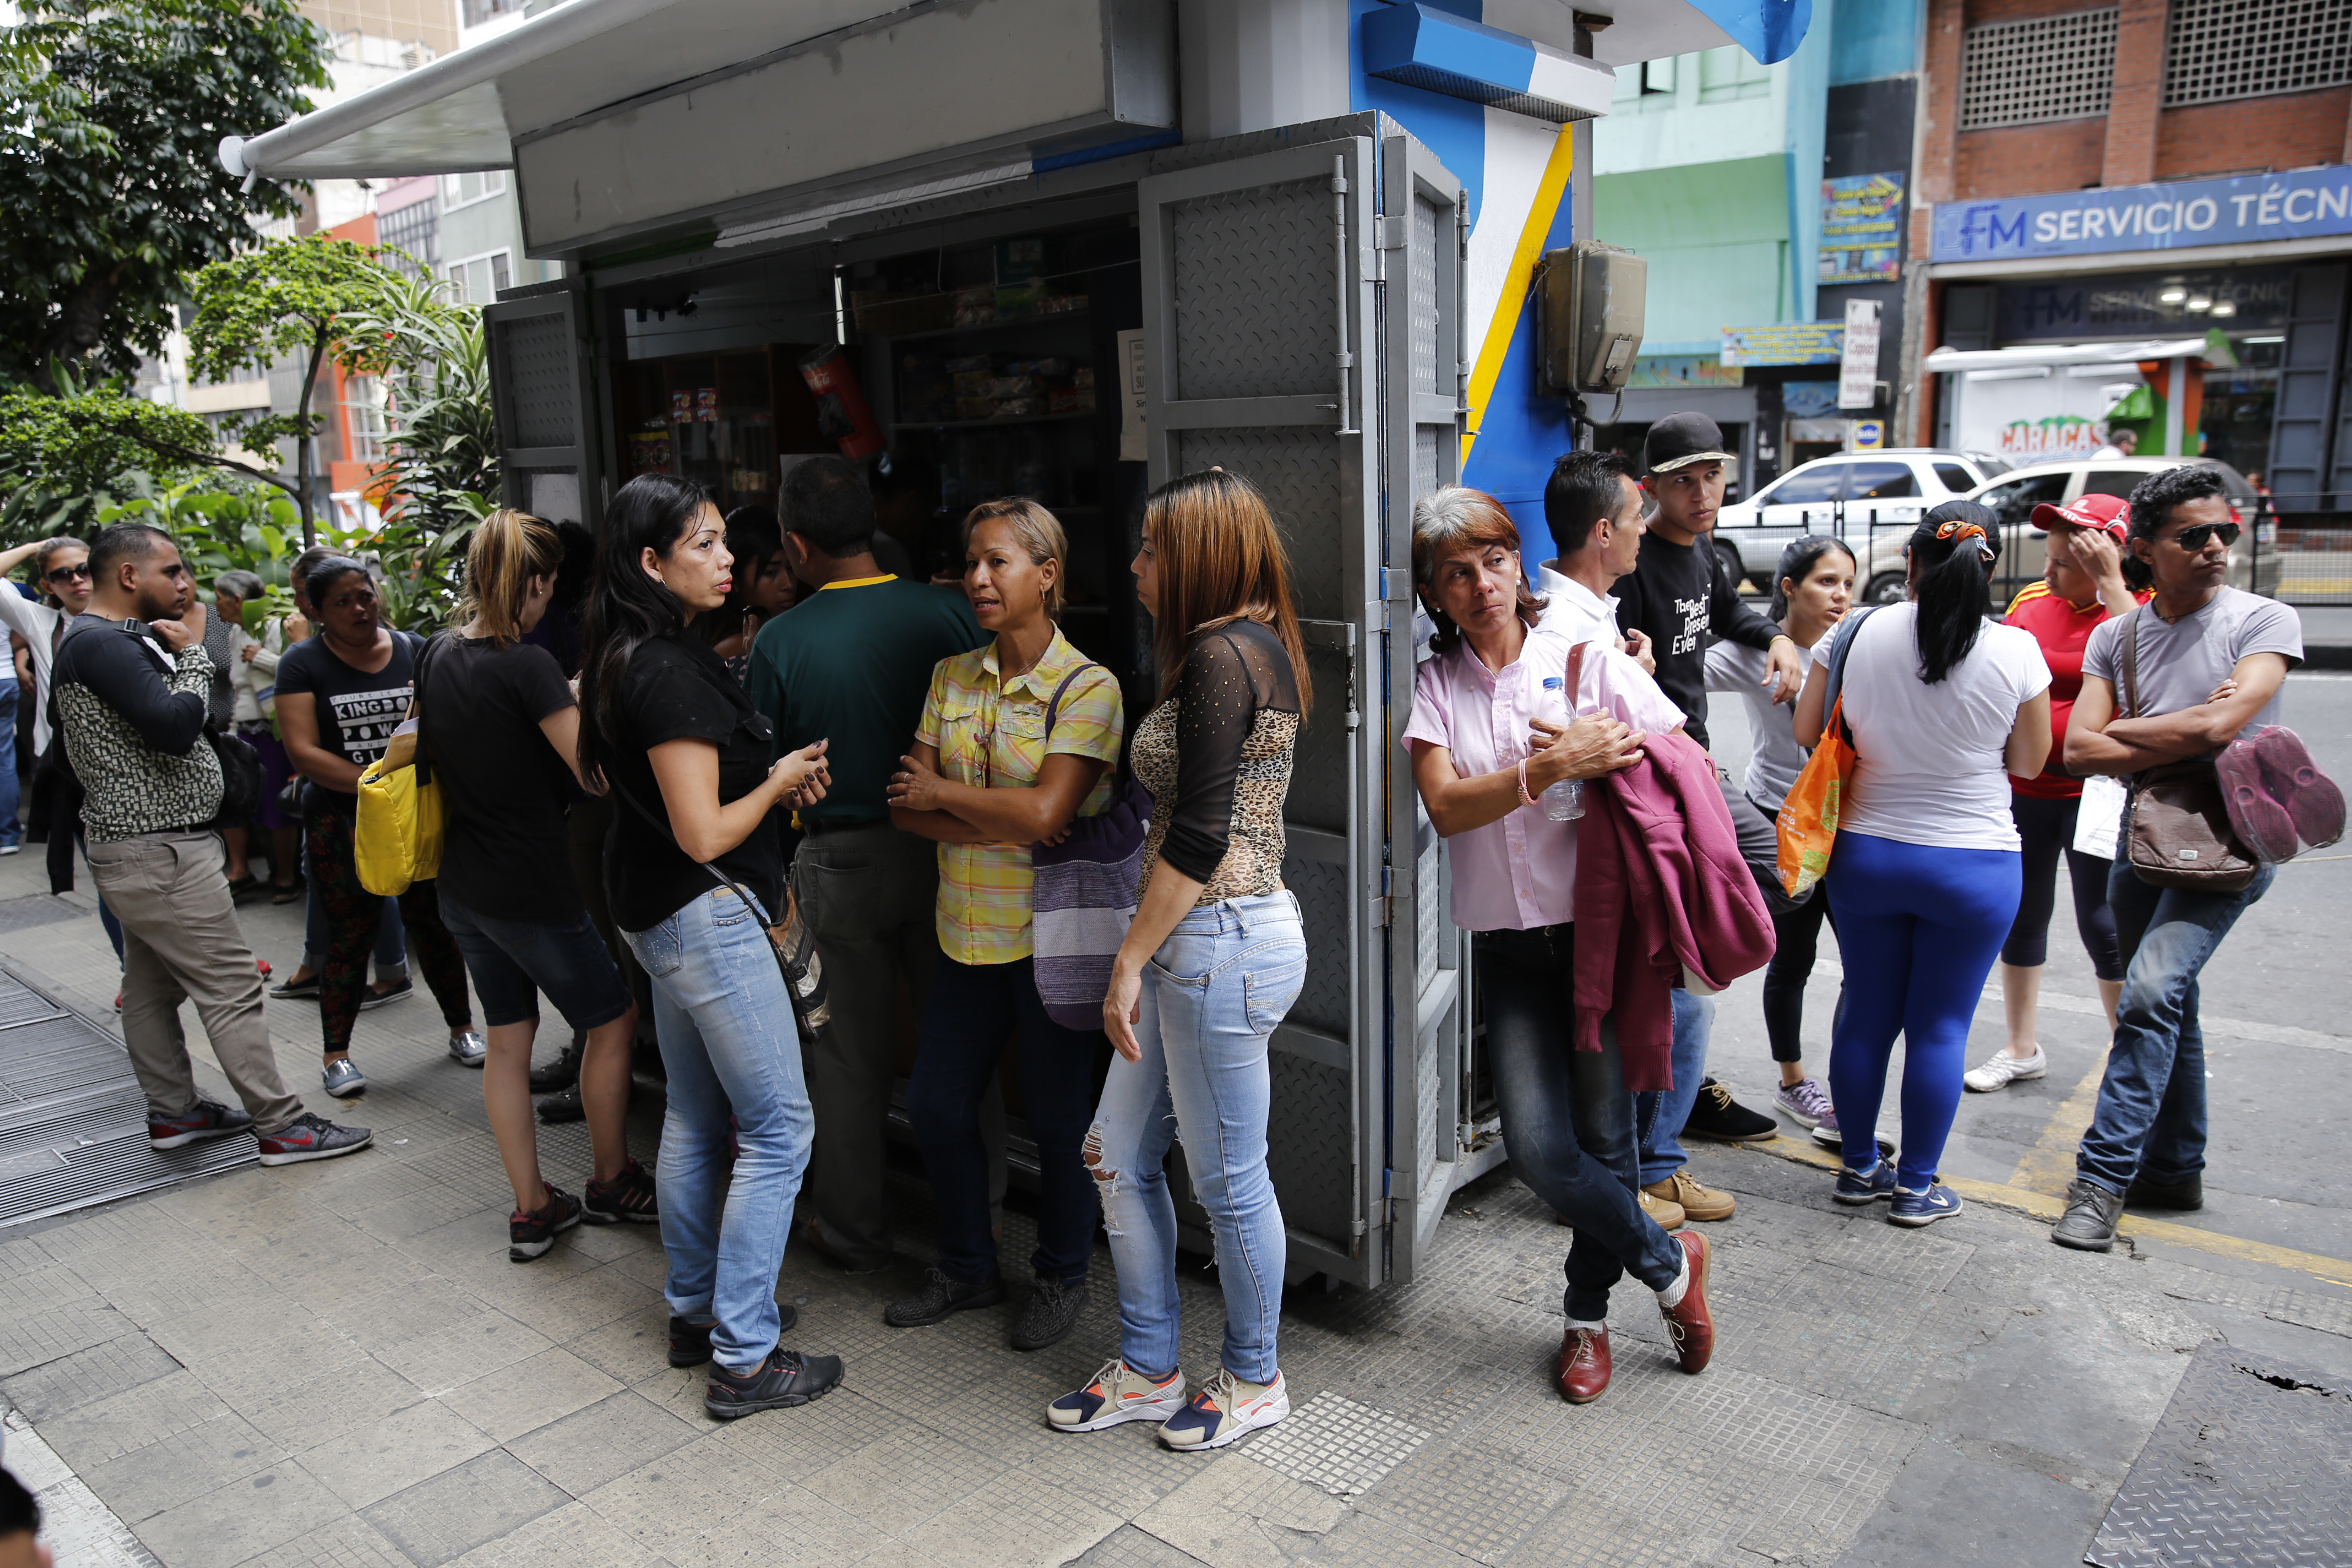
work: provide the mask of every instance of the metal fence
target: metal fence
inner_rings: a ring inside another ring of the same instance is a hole
[[[2255,590],[2297,606],[2352,605],[2352,526],[2310,520],[2263,517],[2252,533]]]

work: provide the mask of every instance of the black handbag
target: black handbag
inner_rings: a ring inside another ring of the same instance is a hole
[[[266,788],[262,763],[257,749],[245,740],[208,720],[204,730],[204,741],[210,746],[219,764],[223,782],[221,804],[211,825],[215,827],[238,826],[251,820],[260,807]]]

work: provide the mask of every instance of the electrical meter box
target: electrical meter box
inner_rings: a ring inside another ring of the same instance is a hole
[[[1546,253],[1538,289],[1544,382],[1553,392],[1614,393],[1624,389],[1643,338],[1646,288],[1646,261],[1628,250],[1591,240]]]

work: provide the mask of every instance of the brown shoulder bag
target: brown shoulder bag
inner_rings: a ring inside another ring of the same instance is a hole
[[[2232,831],[2214,763],[2210,759],[2180,759],[2141,771],[2135,777],[2126,816],[2123,847],[2135,875],[2146,885],[2218,894],[2241,892],[2251,884],[2258,865]],[[2126,717],[2138,718],[2137,650],[2139,618],[2153,611],[2145,605],[2125,619],[2120,632]]]

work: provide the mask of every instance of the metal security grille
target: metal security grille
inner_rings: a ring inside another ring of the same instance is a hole
[[[2342,0],[2174,0],[2171,13],[2163,104],[2172,107],[2320,89],[2352,80],[2352,6]]]
[[[1960,129],[1970,130],[2102,115],[2109,109],[2114,68],[2118,11],[2111,8],[1970,27],[1964,32]]]

